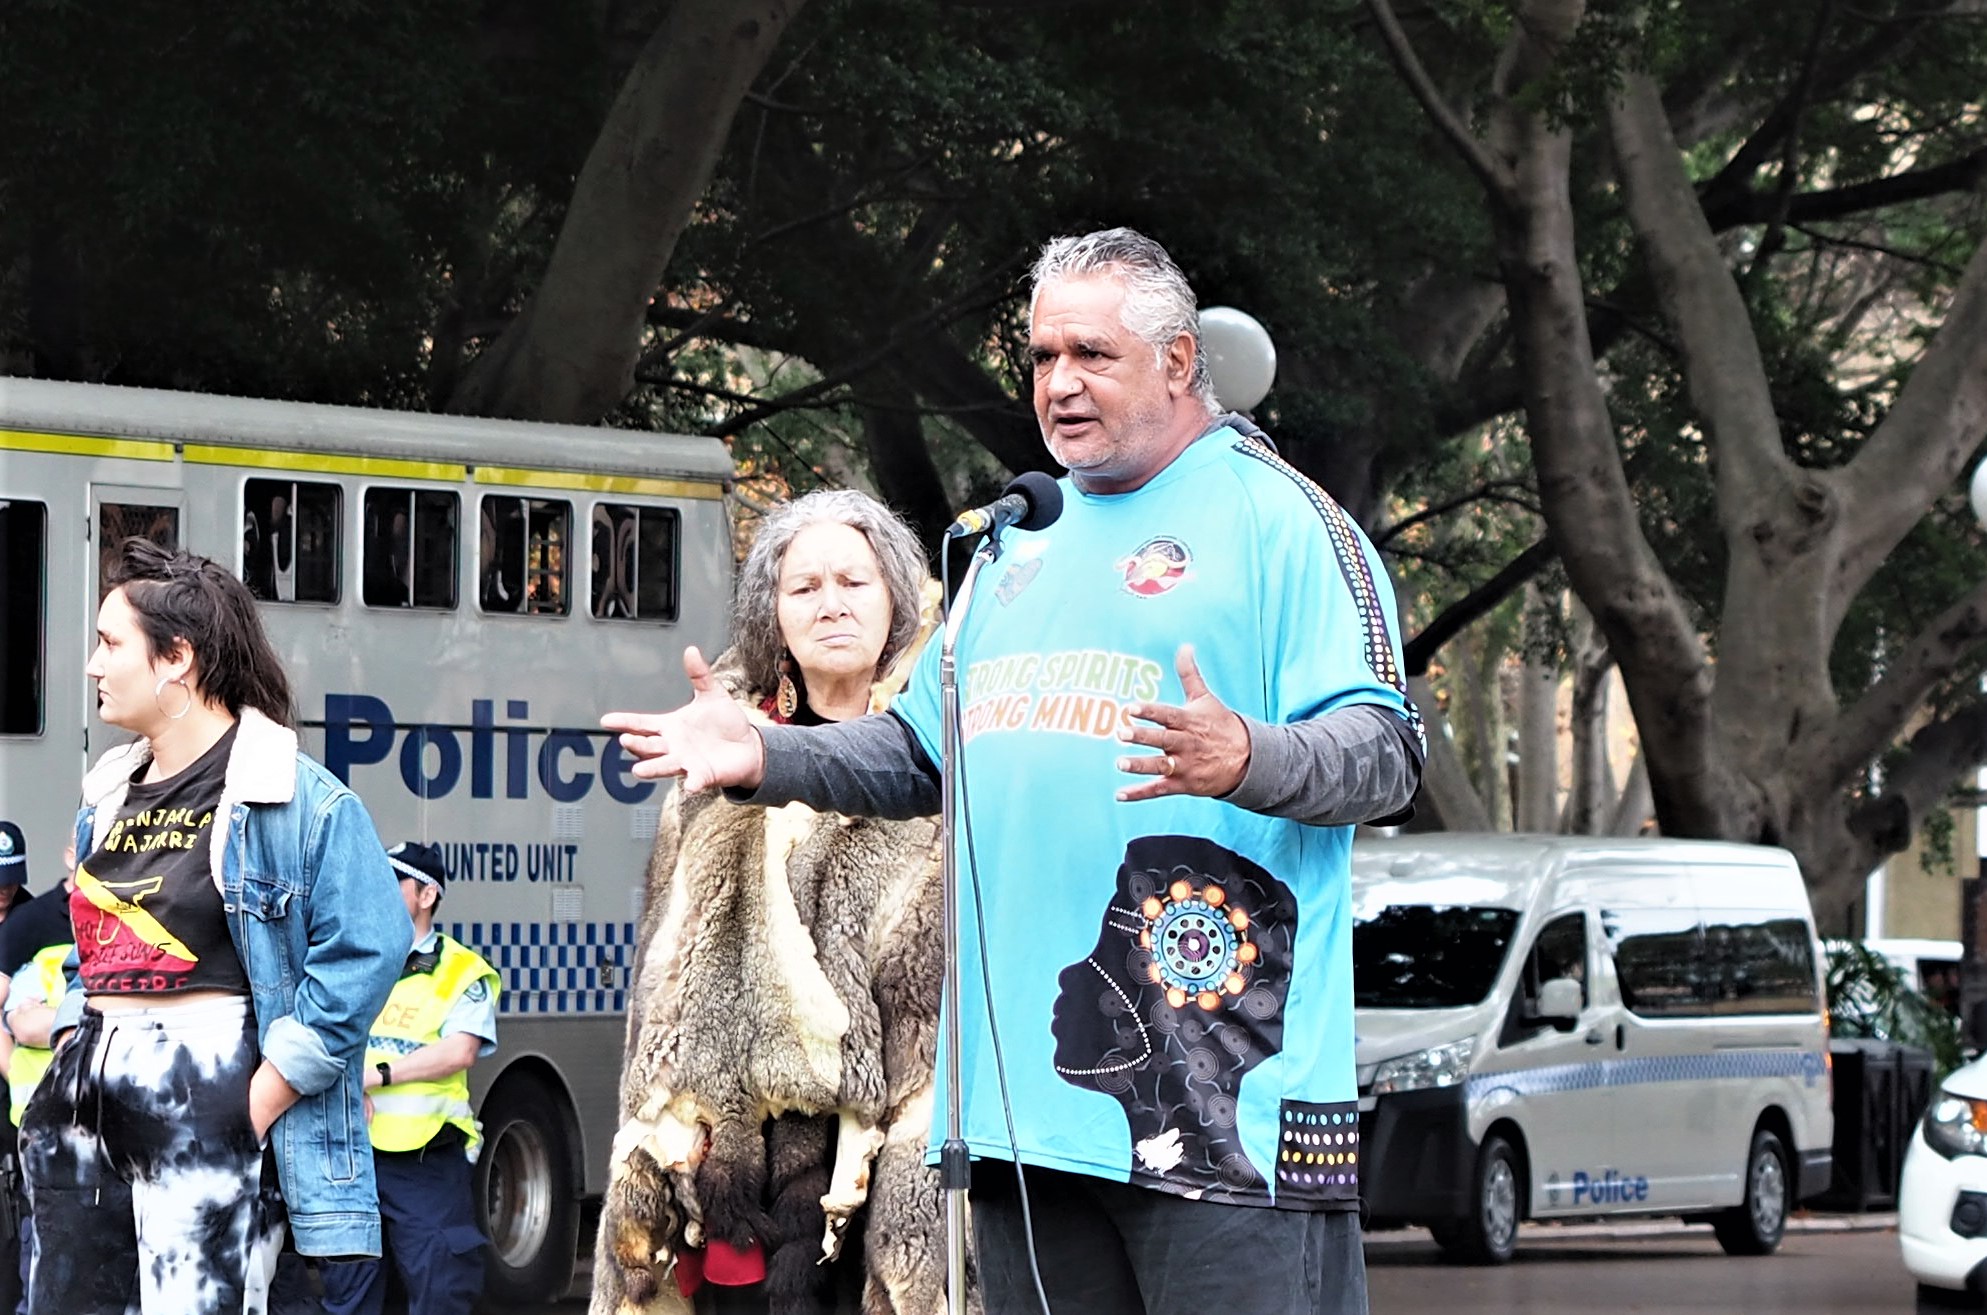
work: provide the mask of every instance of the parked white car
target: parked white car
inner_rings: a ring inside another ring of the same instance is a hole
[[[1975,1308],[1987,1297],[1987,1056],[1948,1074],[1913,1135],[1903,1166],[1899,1188],[1899,1236],[1905,1266],[1919,1282],[1921,1298],[1940,1305],[1940,1297],[1959,1298],[1968,1294]]]

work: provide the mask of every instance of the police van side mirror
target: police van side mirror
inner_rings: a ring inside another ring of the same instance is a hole
[[[1577,1020],[1582,1006],[1582,988],[1580,982],[1572,978],[1561,977],[1545,982],[1540,989],[1535,1015],[1539,1021],[1570,1026]]]

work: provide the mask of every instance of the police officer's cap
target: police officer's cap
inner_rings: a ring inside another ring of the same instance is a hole
[[[397,877],[412,879],[435,888],[440,892],[446,891],[447,874],[439,849],[434,845],[408,841],[394,845],[387,852]]]

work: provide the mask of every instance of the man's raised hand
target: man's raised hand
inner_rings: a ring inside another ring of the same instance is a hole
[[[643,779],[682,777],[686,791],[699,791],[716,786],[755,789],[764,777],[764,754],[759,735],[732,696],[712,678],[709,665],[694,645],[684,650],[684,668],[694,695],[689,703],[665,713],[610,712],[601,718],[602,727],[619,732],[622,748],[636,759],[631,773]]]
[[[1128,707],[1129,716],[1139,723],[1119,732],[1121,742],[1153,748],[1158,753],[1120,758],[1119,770],[1155,779],[1117,790],[1118,801],[1137,801],[1179,794],[1221,797],[1233,791],[1247,773],[1251,746],[1245,722],[1211,693],[1200,672],[1191,645],[1181,645],[1176,654],[1176,668],[1185,696],[1184,705],[1141,704]]]

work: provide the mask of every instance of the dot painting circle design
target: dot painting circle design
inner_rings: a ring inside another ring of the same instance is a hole
[[[1137,945],[1151,954],[1148,978],[1165,989],[1167,1002],[1176,1009],[1190,1002],[1211,1013],[1228,998],[1241,996],[1248,988],[1249,970],[1256,960],[1259,949],[1248,939],[1249,919],[1245,912],[1228,904],[1227,892],[1214,881],[1199,885],[1182,877],[1144,900],[1139,909],[1146,923]]]
[[[1237,937],[1231,927],[1203,902],[1197,900],[1167,909],[1155,931],[1156,946],[1166,984],[1196,991],[1233,971],[1238,964],[1235,955]]]

